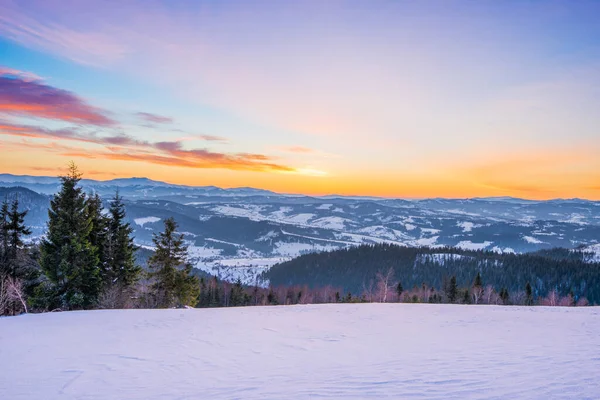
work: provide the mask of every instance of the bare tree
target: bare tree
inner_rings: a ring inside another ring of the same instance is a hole
[[[541,301],[542,305],[547,306],[557,306],[559,302],[559,296],[555,288],[554,290],[550,291],[547,296]]]
[[[473,302],[475,304],[479,304],[479,303],[481,300],[484,293],[484,288],[481,286],[473,286],[471,294],[472,294]]]
[[[373,287],[374,285],[373,280],[370,280],[368,284],[368,285],[363,282],[363,297],[369,302],[373,302]]]
[[[390,267],[387,272],[387,273],[383,274],[380,272],[377,273],[376,278],[377,284],[376,288],[377,292],[377,299],[381,302],[385,303],[388,297],[388,293],[392,290],[391,285],[393,278],[394,274],[394,270]]]
[[[9,304],[20,303],[22,309],[26,314],[28,311],[24,293],[22,281],[11,277],[7,277],[3,280],[5,281],[8,303]]]
[[[487,304],[497,304],[498,300],[498,297],[496,292],[493,287],[494,286],[487,284],[489,285],[486,285],[483,293],[482,296],[484,300]]]

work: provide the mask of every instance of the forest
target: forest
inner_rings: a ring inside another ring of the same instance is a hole
[[[328,252],[307,254],[275,266],[263,275],[270,283],[269,288],[222,281],[195,268],[188,261],[187,245],[174,218],[164,219],[164,231],[153,234],[153,251],[134,245],[133,229],[126,221],[126,211],[122,198],[117,191],[106,209],[99,194],[85,193],[79,184],[81,174],[73,163],[68,173],[61,178],[61,190],[52,198],[48,212],[49,220],[45,235],[40,242],[26,241],[32,230],[23,223],[28,211],[20,210],[18,197],[4,200],[0,207],[0,315],[15,315],[25,312],[42,312],[87,309],[132,308],[214,307],[324,303],[395,302],[518,305],[580,306],[600,303],[600,264],[591,262],[591,255],[580,250],[554,249],[525,254],[512,254],[444,248],[408,247],[386,244],[366,245]]]
[[[533,297],[542,298],[554,292],[558,297],[571,296],[575,301],[584,298],[593,303],[600,303],[600,264],[588,261],[593,256],[580,250],[558,249],[543,250],[535,253],[516,254],[466,250],[455,248],[406,247],[389,244],[378,244],[361,246],[329,252],[307,254],[273,267],[264,274],[273,286],[306,285],[312,288],[327,285],[339,287],[343,292],[362,293],[377,284],[375,276],[389,273],[406,288],[418,288],[427,287],[442,290],[453,277],[458,287],[471,288],[477,275],[495,291],[522,292],[530,284]]]

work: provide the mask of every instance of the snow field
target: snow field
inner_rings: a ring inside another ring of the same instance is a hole
[[[600,317],[598,308],[566,308],[383,304],[345,304],[213,309],[88,311],[40,314],[0,319],[0,398],[13,400],[208,399],[496,399],[597,399],[600,392]]]

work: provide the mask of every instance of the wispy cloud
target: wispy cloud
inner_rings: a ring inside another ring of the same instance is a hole
[[[54,144],[22,143],[23,147],[29,149],[37,148],[58,152],[62,155],[68,157],[98,158],[113,160],[145,162],[154,164],[195,168],[221,168],[233,170],[240,170],[282,172],[295,172],[295,168],[278,163],[274,158],[263,154],[237,153],[230,154],[211,151],[207,149],[184,149],[182,141],[173,141],[151,142],[142,140],[123,134],[104,136],[74,128],[69,128],[54,130],[32,126],[15,124],[0,120],[0,135],[4,135],[29,139],[67,140],[103,146],[99,149],[69,148]]]
[[[173,123],[173,119],[170,117],[163,116],[151,113],[145,112],[138,112],[136,115],[140,118],[147,122],[155,123],[160,124],[168,124]]]
[[[27,79],[20,75],[5,72],[4,74],[0,74],[0,114],[6,114],[29,117],[43,118],[75,123],[81,123],[99,126],[107,126],[116,125],[115,121],[108,117],[106,112],[90,105],[74,93],[48,85],[36,80]]]

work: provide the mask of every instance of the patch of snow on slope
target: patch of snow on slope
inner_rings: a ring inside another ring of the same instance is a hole
[[[503,249],[498,246],[494,246],[491,250],[491,251],[502,254],[503,253],[514,254],[516,253],[515,250],[509,247],[506,247]]]
[[[417,228],[417,226],[409,223],[405,223],[404,226],[407,231],[411,231]]]
[[[270,213],[270,217],[276,219],[282,219],[286,217],[287,213],[293,211],[292,207],[280,207],[280,209],[276,211]]]
[[[440,233],[441,231],[442,230],[431,228],[420,228],[421,232],[425,234],[430,234],[435,235]]]
[[[332,245],[326,244],[328,245],[301,243],[277,242],[274,249],[273,254],[290,257],[296,257],[302,254],[309,252],[329,251],[334,250],[339,248],[339,246]]]
[[[212,208],[212,211],[220,214],[230,216],[247,218],[251,220],[258,221],[264,220],[265,218],[261,213],[263,207],[255,205],[244,205],[238,204],[234,206],[230,205],[219,205]]]
[[[418,246],[431,246],[435,245],[439,237],[440,236],[431,236],[433,237],[425,238],[421,238],[416,240],[412,242],[413,245]]]
[[[254,241],[258,242],[265,242],[273,239],[279,236],[279,233],[274,231],[270,231],[264,235],[261,236]]]
[[[310,225],[313,226],[328,229],[339,230],[343,230],[346,228],[345,224],[353,222],[353,221],[345,218],[334,216],[325,217],[321,218],[311,221]]]
[[[334,205],[332,204],[322,204],[315,208],[318,210],[328,210]]]
[[[461,248],[468,250],[482,250],[490,246],[490,245],[494,243],[490,241],[485,241],[481,243],[476,243],[469,241],[461,241],[455,246]]]
[[[287,217],[283,220],[287,223],[294,224],[306,225],[311,219],[315,217],[315,214],[309,213],[302,213]]]
[[[481,226],[482,225],[474,224],[473,222],[467,221],[459,221],[461,222],[457,222],[457,226],[462,228],[464,233],[469,232],[470,232],[474,229],[472,228],[477,228]]]
[[[470,258],[472,257],[464,256],[459,254],[443,253],[436,253],[432,254],[418,254],[416,260],[419,263],[433,262],[438,263],[443,265],[446,261],[451,260],[461,260],[465,258]]]
[[[500,399],[598,399],[600,358],[589,353],[599,346],[600,319],[596,307],[518,307],[411,304],[329,304],[313,305],[195,309],[78,311],[27,315],[0,319],[0,333],[11,342],[2,349],[3,360],[11,360],[0,376],[0,398],[9,400],[118,399],[284,399],[301,400],[319,398],[358,399],[401,399],[426,398],[431,400],[495,398]],[[549,371],[560,371],[560,378]]]
[[[139,218],[134,219],[135,224],[136,224],[142,227],[147,223],[153,223],[157,222],[161,220],[161,218],[150,216],[149,217]]]
[[[532,236],[523,236],[523,240],[524,240],[529,243],[534,244],[539,244],[546,243]]]

